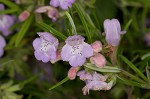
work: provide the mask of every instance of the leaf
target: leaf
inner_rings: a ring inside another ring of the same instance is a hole
[[[128,30],[129,26],[130,26],[133,20],[134,19],[130,19],[125,26],[124,30]]]
[[[99,68],[97,67],[93,64],[87,63],[89,64],[85,64],[84,66],[90,69],[101,72],[107,72],[118,73],[122,71],[120,69],[116,67],[104,66],[103,68]]]
[[[11,86],[10,87],[6,89],[6,91],[13,92],[17,91],[22,89],[21,85],[20,87],[19,84]]]
[[[148,66],[146,66],[146,72],[149,83],[150,83],[150,72],[148,68]]]
[[[57,87],[61,85],[70,79],[67,77],[65,78],[61,81],[55,85],[48,89],[51,90],[52,90]]]
[[[144,55],[140,58],[143,60],[147,58],[150,58],[150,53],[148,53]]]
[[[30,16],[23,24],[18,34],[17,35],[15,42],[15,46],[17,47],[20,43],[24,36],[27,32],[30,26],[33,19],[33,15],[30,15]]]
[[[50,26],[42,22],[38,22],[37,24],[38,24],[40,28],[42,27],[48,31],[52,34],[59,37],[64,40],[67,38],[66,36],[61,33]]]
[[[72,28],[72,34],[77,35],[77,33],[75,25],[73,20],[69,13],[66,11],[65,13],[67,17],[68,18]]]
[[[135,71],[137,75],[138,75],[146,81],[147,81],[147,79],[143,73],[131,62],[126,58],[124,56],[120,55],[121,59],[134,71]]]
[[[0,14],[8,14],[13,13],[19,11],[16,9],[8,9],[4,10],[2,10],[1,9]]]
[[[124,77],[117,76],[117,79],[118,77],[121,81],[122,79],[122,83],[129,85],[140,87],[142,87],[140,83],[127,79],[123,78]]]
[[[92,40],[92,39],[88,26],[83,13],[81,9],[81,6],[76,4],[75,3],[75,7],[80,18],[85,29],[86,35],[88,39],[88,40],[91,44]]]
[[[0,0],[0,2],[4,4],[13,9],[15,9],[20,10],[19,6],[12,2],[8,0]]]

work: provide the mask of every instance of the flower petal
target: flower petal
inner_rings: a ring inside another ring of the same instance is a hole
[[[84,42],[81,44],[83,44],[83,48],[81,53],[82,53],[83,56],[87,58],[93,55],[93,50],[91,46],[91,45],[88,44]]]
[[[71,46],[70,46],[67,44],[62,48],[61,55],[63,61],[69,61],[69,59],[70,59],[72,55],[71,52]]]
[[[60,5],[60,1],[58,0],[51,0],[50,3],[50,5],[54,7],[58,7]]]
[[[41,41],[40,38],[36,38],[33,42],[33,46],[35,50],[40,48]]]
[[[0,35],[0,48],[4,48],[2,47],[6,46],[6,42],[4,38]]]
[[[81,66],[85,63],[86,59],[86,58],[80,55],[75,55],[71,57],[69,61],[69,64],[74,67]]]

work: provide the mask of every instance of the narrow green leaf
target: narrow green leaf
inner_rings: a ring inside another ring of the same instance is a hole
[[[20,87],[19,84],[11,86],[5,90],[9,92],[14,92],[22,89],[21,85]]]
[[[69,13],[66,11],[65,13],[67,17],[68,18],[72,28],[72,34],[77,35],[77,33],[75,25],[73,20]]]
[[[133,69],[133,72],[134,70],[137,74],[138,75],[146,81],[147,81],[147,79],[143,73],[131,62],[126,58],[124,56],[120,55],[121,59],[132,69]]]
[[[127,79],[123,78],[124,77],[117,76],[117,78],[119,78],[122,82],[122,83],[133,86],[142,87],[140,83]]]
[[[4,66],[9,63],[16,61],[14,60],[10,60],[6,62],[5,62],[2,64],[0,64],[0,67]]]
[[[150,53],[148,53],[144,55],[140,58],[143,60],[149,57],[150,59]]]
[[[127,76],[136,81],[142,83],[147,83],[145,82],[139,78],[127,72],[128,71],[121,70],[121,73],[126,76]]]
[[[101,72],[106,72],[119,73],[121,70],[118,68],[114,67],[106,66],[102,68],[99,68],[94,65],[95,64],[88,64],[90,63],[84,65],[84,66],[90,69]]]
[[[148,68],[148,66],[146,66],[146,72],[149,83],[150,81],[150,72]]]
[[[20,43],[24,36],[27,32],[30,26],[33,19],[33,15],[31,15],[23,24],[18,34],[17,35],[15,43],[16,48]]]
[[[20,86],[24,87],[23,86],[31,82],[36,80],[38,77],[37,75],[34,75],[28,79],[21,82],[20,85]]]
[[[61,85],[70,79],[67,77],[65,78],[61,81],[55,85],[48,89],[51,90],[52,90],[57,87]]]
[[[21,8],[17,7],[19,6],[14,3],[8,0],[0,0],[0,2],[4,4],[13,9],[21,10],[19,9]]]
[[[133,20],[131,19],[130,19],[125,26],[124,30],[128,30],[128,29],[131,24]]]
[[[64,40],[67,38],[67,37],[60,32],[56,30],[50,26],[42,22],[40,22],[36,23],[40,26],[40,29],[42,27],[43,28],[52,34],[59,37]]]
[[[92,39],[88,26],[83,13],[81,9],[81,6],[76,4],[75,3],[75,7],[80,18],[85,29],[86,34],[89,42],[91,43],[92,41]]]
[[[13,13],[19,10],[15,9],[5,9],[7,10],[2,10],[1,9],[0,14],[8,14]]]

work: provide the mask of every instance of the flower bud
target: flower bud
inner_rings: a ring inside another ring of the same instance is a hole
[[[97,53],[101,51],[102,49],[102,43],[100,41],[96,41],[90,45],[92,46],[94,52]]]
[[[93,65],[94,63],[97,67],[101,68],[104,67],[106,63],[106,59],[105,58],[102,54],[98,53],[97,54],[90,58],[90,61]]]
[[[75,67],[74,67],[70,68],[70,70],[68,72],[68,76],[70,80],[74,80],[76,76],[77,70],[77,68]]]
[[[30,15],[30,13],[26,10],[22,12],[19,16],[19,20],[21,21],[25,21]]]

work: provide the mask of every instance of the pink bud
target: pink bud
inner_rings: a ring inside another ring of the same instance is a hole
[[[77,70],[77,68],[75,67],[74,67],[70,68],[70,70],[68,72],[68,76],[70,80],[74,80],[76,76]]]
[[[96,65],[96,66],[100,68],[104,67],[106,63],[106,59],[105,58],[102,54],[98,53],[97,54],[90,58],[91,63]]]
[[[19,16],[19,20],[21,21],[25,21],[30,15],[30,13],[26,10],[22,12]]]
[[[97,53],[101,51],[102,49],[102,43],[100,41],[96,41],[90,45],[92,46],[92,47],[95,53]]]

